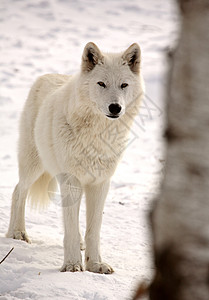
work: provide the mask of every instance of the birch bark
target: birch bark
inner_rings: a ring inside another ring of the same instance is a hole
[[[171,58],[171,69],[168,86],[167,127],[166,133],[167,141],[167,162],[164,180],[162,186],[161,193],[152,214],[152,218],[154,242],[154,252],[156,268],[156,273],[149,291],[149,300],[209,300],[209,0],[178,0],[179,6],[182,13],[182,26],[178,45]]]

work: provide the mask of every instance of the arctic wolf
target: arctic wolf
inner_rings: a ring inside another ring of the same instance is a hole
[[[85,194],[86,202],[85,266],[88,271],[107,274],[113,272],[112,267],[102,261],[100,253],[100,231],[104,204],[109,188],[110,179],[114,172],[127,142],[127,136],[134,118],[138,112],[141,99],[144,93],[144,88],[140,68],[140,47],[135,43],[122,53],[102,53],[94,43],[90,42],[84,48],[80,72],[73,76],[54,74],[45,75],[38,78],[32,87],[27,100],[21,117],[18,155],[19,167],[19,181],[13,193],[12,200],[11,217],[7,237],[18,239],[30,242],[25,229],[25,203],[27,197],[37,202],[43,202],[47,199],[49,190],[53,190],[53,178],[58,178],[63,203],[64,233],[64,261],[61,271],[83,271],[83,267],[80,249],[84,247],[79,229],[79,208],[83,190]],[[79,185],[80,194],[76,196],[76,201],[72,201],[71,184],[73,180],[74,187]],[[115,131],[114,138],[110,135]]]

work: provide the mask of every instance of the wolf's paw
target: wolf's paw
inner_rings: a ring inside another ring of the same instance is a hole
[[[26,232],[27,231],[20,231],[16,230],[11,233],[7,233],[6,237],[7,235],[7,237],[15,239],[24,241],[28,243],[32,243],[31,242]]]
[[[86,270],[91,272],[103,274],[112,274],[114,272],[113,268],[109,265],[105,263],[99,262],[92,262],[90,261],[86,263]]]
[[[68,262],[66,264],[65,262],[60,270],[62,272],[79,272],[84,270],[82,264],[83,263],[78,262],[74,263]]]

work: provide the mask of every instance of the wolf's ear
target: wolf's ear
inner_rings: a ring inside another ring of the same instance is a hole
[[[103,56],[99,49],[93,42],[89,42],[85,47],[83,52],[82,61],[82,71],[87,72],[91,71],[95,66],[96,64],[101,63],[102,63],[103,57]]]
[[[139,45],[136,43],[134,43],[123,53],[122,58],[129,66],[132,72],[138,74],[140,69],[141,53],[141,51]]]

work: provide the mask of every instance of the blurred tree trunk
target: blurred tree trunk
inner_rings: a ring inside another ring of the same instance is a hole
[[[182,26],[180,34],[178,47],[171,57],[172,66],[169,80],[168,93],[167,129],[166,136],[168,141],[166,170],[161,192],[159,199],[153,211],[152,216],[156,273],[149,291],[149,300],[209,300],[209,294],[209,0],[178,0],[182,16]]]

